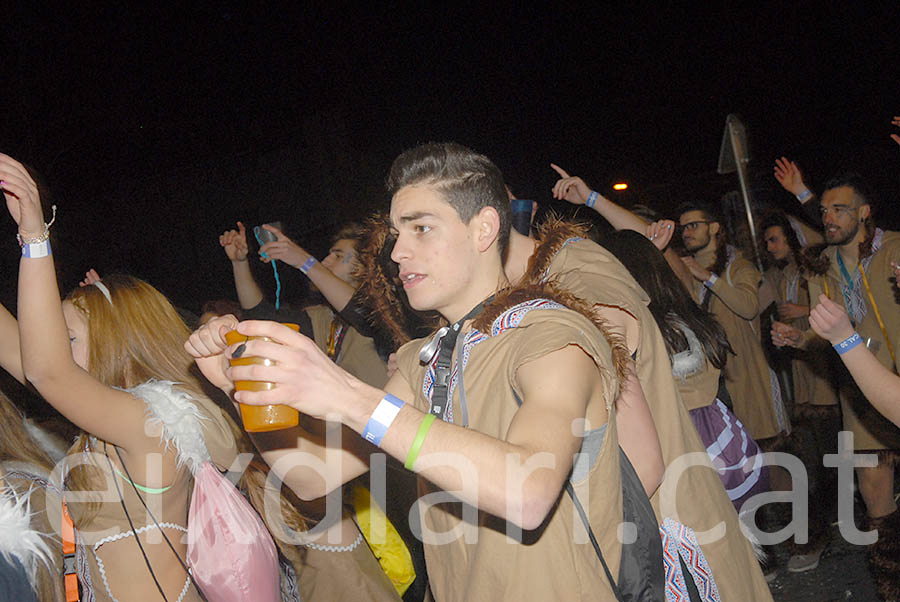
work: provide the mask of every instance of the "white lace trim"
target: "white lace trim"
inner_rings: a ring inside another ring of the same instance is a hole
[[[334,552],[348,552],[354,550],[362,542],[363,536],[361,532],[354,541],[354,542],[346,546],[333,546],[311,543],[303,544],[304,546],[317,551]]]
[[[98,569],[107,593],[113,602],[119,602],[117,598],[112,594],[107,578],[103,562],[98,555],[97,551],[102,545],[139,534],[158,527],[154,524],[123,532],[101,539],[92,546],[92,552],[98,566]],[[160,531],[164,527],[173,529],[187,533],[187,529],[180,525],[173,523],[163,522],[159,524]],[[190,575],[186,579],[185,584],[176,602],[181,602],[186,594],[190,584]]]
[[[147,407],[147,426],[162,425],[160,437],[168,449],[170,443],[174,444],[177,452],[177,468],[186,464],[194,475],[202,463],[212,460],[205,443],[201,421],[210,419],[203,415],[192,398],[186,393],[175,388],[175,382],[150,380],[125,391],[143,400]]]

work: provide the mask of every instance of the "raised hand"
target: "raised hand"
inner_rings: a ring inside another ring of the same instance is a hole
[[[230,363],[223,352],[226,348],[225,334],[236,328],[239,322],[235,316],[229,314],[215,317],[192,333],[184,345],[185,350],[193,357],[204,376],[214,385],[227,392],[233,388],[233,382],[225,375]]]
[[[854,330],[847,315],[842,306],[832,301],[822,293],[819,297],[819,303],[811,310],[809,319],[810,325],[817,334],[833,344],[843,341],[852,335]]]
[[[279,260],[287,264],[299,269],[311,255],[301,247],[286,236],[279,229],[265,223],[262,228],[275,234],[277,240],[264,244],[259,250],[261,261],[267,263],[273,260]]]
[[[571,176],[564,170],[551,162],[550,166],[560,175],[560,179],[555,183],[552,189],[553,198],[560,200],[565,200],[571,203],[581,205],[586,203],[591,192],[590,187],[579,177],[575,176]]]
[[[227,256],[232,262],[243,261],[247,261],[248,247],[245,228],[242,222],[238,221],[236,224],[238,228],[237,230],[229,230],[220,235],[219,240],[220,245],[224,248]]]
[[[892,120],[892,124],[898,127],[900,127],[900,116],[894,116]],[[899,145],[900,145],[900,135],[896,134],[891,134],[891,138]]]
[[[83,287],[91,285],[101,280],[100,276],[93,267],[85,273],[85,279],[79,282],[79,286]]]
[[[780,303],[777,307],[778,315],[781,320],[792,320],[804,317],[809,313],[809,308],[808,306],[791,303]]]
[[[796,163],[785,157],[781,157],[775,161],[774,175],[783,188],[796,196],[808,189],[803,180],[802,174]]]
[[[660,220],[647,225],[646,236],[660,251],[664,251],[670,242],[675,230],[675,225],[673,220]]]
[[[24,239],[33,239],[43,235],[45,228],[39,194],[37,186],[23,165],[7,155],[0,153],[0,187],[3,191],[9,213],[18,225],[19,236]]]
[[[798,347],[802,340],[802,331],[781,322],[776,321],[772,323],[771,334],[773,344],[777,347],[789,346],[794,347]]]

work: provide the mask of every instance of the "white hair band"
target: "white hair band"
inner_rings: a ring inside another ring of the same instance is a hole
[[[106,298],[111,306],[113,303],[111,298],[111,294],[107,286],[98,280],[92,283],[92,285],[97,287],[102,293]]]

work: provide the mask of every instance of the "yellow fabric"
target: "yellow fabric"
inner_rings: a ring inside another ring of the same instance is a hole
[[[400,596],[404,594],[416,577],[411,555],[404,541],[388,518],[377,504],[372,504],[371,494],[365,487],[358,485],[353,488],[352,495],[353,504],[358,526],[382,569],[391,581]],[[383,537],[374,537],[372,530],[373,522],[385,525],[385,532]]]

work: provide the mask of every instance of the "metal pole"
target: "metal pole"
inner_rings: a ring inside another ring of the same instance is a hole
[[[751,195],[747,180],[747,164],[749,160],[744,149],[742,137],[737,129],[743,124],[733,115],[729,115],[727,121],[728,131],[746,213],[752,242],[754,256],[758,269],[763,273],[763,268],[756,234],[756,230],[751,207]]]

